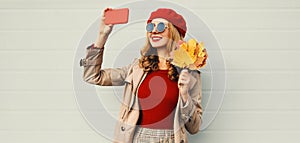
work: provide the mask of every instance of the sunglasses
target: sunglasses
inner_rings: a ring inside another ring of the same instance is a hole
[[[150,33],[154,30],[154,29],[156,25],[157,32],[162,33],[160,32],[164,32],[165,29],[168,28],[165,23],[161,22],[160,21],[157,25],[154,23],[148,23],[146,26],[146,31]]]

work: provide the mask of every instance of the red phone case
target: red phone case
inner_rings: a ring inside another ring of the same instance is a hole
[[[104,23],[107,24],[123,24],[128,22],[129,9],[127,8],[122,8],[120,9],[111,9],[106,11],[105,14],[105,18]]]

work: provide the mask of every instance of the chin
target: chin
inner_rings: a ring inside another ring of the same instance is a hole
[[[151,46],[154,48],[161,48],[166,47],[166,44],[158,44],[154,43],[153,45],[151,42]]]

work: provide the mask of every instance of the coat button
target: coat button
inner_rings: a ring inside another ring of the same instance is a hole
[[[121,131],[125,131],[125,127],[122,126],[121,129]]]

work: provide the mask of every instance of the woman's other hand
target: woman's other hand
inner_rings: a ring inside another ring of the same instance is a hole
[[[187,69],[183,69],[185,70],[182,70],[179,76],[178,82],[178,86],[181,97],[182,98],[184,103],[186,103],[187,100],[189,95],[188,91],[189,89],[188,85],[189,85],[191,75],[189,73]]]

